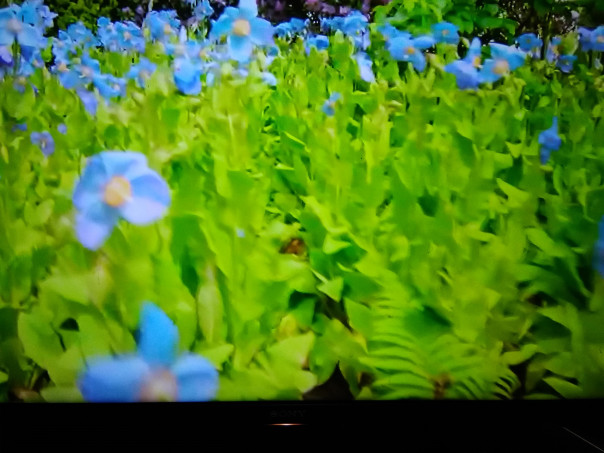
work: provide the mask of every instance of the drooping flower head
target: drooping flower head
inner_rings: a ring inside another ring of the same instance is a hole
[[[92,250],[97,250],[109,236],[120,218],[123,218],[134,225],[145,225],[155,222],[164,215],[171,200],[168,186],[158,173],[148,168],[146,157],[140,153],[128,151],[106,151],[90,157],[85,169],[76,186],[73,196],[73,202],[78,212],[76,219],[76,231],[78,239],[83,246]]]
[[[305,42],[305,51],[308,56],[313,47],[319,51],[327,49],[329,46],[329,38],[324,35],[318,35],[312,36],[307,38]]]
[[[257,17],[258,13],[256,0],[240,0],[238,8],[230,7],[225,8],[224,12],[220,17],[213,25],[210,35],[212,39],[219,39],[226,35],[230,58],[240,62],[247,61],[251,56],[255,46],[267,46],[273,44],[274,27],[267,20]]]
[[[177,87],[183,94],[192,95],[196,95],[200,93],[202,88],[201,79],[203,72],[203,67],[201,61],[197,61],[187,58],[179,58],[174,61],[174,81]]]
[[[591,46],[593,50],[600,51],[604,51],[604,25],[599,25],[591,34]]]
[[[187,353],[178,356],[178,329],[167,315],[156,305],[148,302],[143,305],[141,313],[140,334],[137,353],[113,357],[102,357],[91,360],[77,382],[85,402],[149,402],[158,401],[199,402],[213,400],[218,389],[218,373],[215,367],[206,359],[197,354]]]
[[[556,67],[557,67],[563,72],[568,73],[572,71],[574,62],[576,61],[577,57],[576,55],[560,55],[557,61],[556,62]]]
[[[593,49],[592,34],[593,31],[587,28],[583,27],[578,28],[579,37],[579,41],[582,51],[589,51]]]
[[[37,48],[41,46],[41,39],[43,35],[42,30],[24,20],[21,7],[13,4],[5,8],[0,9],[0,46],[12,46],[15,41],[21,46]]]
[[[560,37],[558,36],[552,38],[547,48],[546,55],[546,60],[551,63],[557,60],[560,54],[559,47],[562,41]]]
[[[558,134],[558,118],[554,116],[552,126],[548,129],[540,133],[538,141],[541,146],[540,155],[540,159],[543,166],[549,159],[550,155],[552,151],[556,151],[560,148],[561,144],[561,139]]]
[[[477,89],[480,82],[479,74],[477,69],[474,65],[462,60],[457,60],[445,66],[445,71],[455,75],[458,88],[463,90],[468,89]]]
[[[130,70],[127,74],[126,77],[130,79],[135,79],[139,87],[143,88],[145,86],[146,82],[156,70],[156,65],[148,60],[148,59],[142,56],[138,64],[131,66]]]

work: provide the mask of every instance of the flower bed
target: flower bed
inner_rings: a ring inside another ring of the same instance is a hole
[[[330,380],[346,383],[342,390],[350,399],[451,398],[460,399],[594,397],[604,396],[604,335],[604,125],[603,26],[545,40],[531,33],[520,36],[515,44],[483,43],[443,21],[412,35],[386,22],[371,23],[359,12],[322,21],[323,36],[311,34],[301,19],[275,25],[259,17],[253,0],[226,9],[219,19],[183,28],[172,11],[149,12],[142,26],[100,18],[96,34],[77,23],[50,39],[42,36],[55,17],[39,0],[0,9],[0,399],[25,401],[276,400],[330,398],[319,390]],[[199,15],[211,15],[206,3],[198,3]]]

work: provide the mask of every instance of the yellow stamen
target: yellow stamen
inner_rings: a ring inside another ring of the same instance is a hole
[[[604,35],[600,35],[596,37],[596,41],[599,43],[604,43]]]
[[[121,176],[114,176],[105,187],[104,196],[104,200],[109,206],[116,207],[121,206],[131,198],[132,194],[132,190],[130,182],[125,178]]]
[[[505,60],[498,60],[495,65],[493,72],[497,74],[502,75],[507,74],[509,71],[509,63]]]
[[[163,32],[164,30],[164,34],[168,35],[168,34],[172,33],[173,30],[169,24],[165,24],[164,27]]]
[[[406,48],[406,53],[410,55],[415,53],[415,48],[411,46],[410,46]]]
[[[473,66],[477,68],[481,66],[481,58],[479,56],[475,56],[473,60]]]
[[[243,37],[249,35],[251,31],[250,22],[244,19],[237,19],[233,24],[233,33],[237,36]]]

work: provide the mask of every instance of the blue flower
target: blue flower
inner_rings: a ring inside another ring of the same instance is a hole
[[[573,55],[560,55],[556,63],[556,66],[563,72],[568,73],[572,71],[574,62],[577,58],[577,56]]]
[[[220,17],[213,25],[211,32],[212,39],[218,39],[226,35],[229,52],[231,58],[239,62],[246,61],[251,57],[255,45],[264,46],[272,45],[273,41],[274,28],[267,20],[257,17],[258,12],[255,0],[240,0],[239,4],[239,8],[229,7],[225,8],[224,12]]]
[[[136,65],[131,66],[130,70],[127,74],[126,77],[130,79],[136,79],[137,83],[139,87],[144,88],[146,82],[149,77],[154,73],[156,69],[156,65],[151,62],[145,57],[141,57],[140,62]]]
[[[176,11],[150,11],[145,18],[145,25],[149,29],[152,40],[164,42],[172,36],[176,36],[176,31],[180,24],[176,16]]]
[[[76,219],[76,230],[78,239],[83,246],[92,250],[97,250],[111,233],[118,220],[122,218],[135,225],[147,225],[161,218],[165,213],[171,199],[169,188],[161,176],[147,167],[147,159],[143,154],[134,152],[105,151],[90,158],[73,194],[73,202],[78,212]]]
[[[598,237],[597,241],[595,245],[594,262],[594,266],[601,276],[604,277],[604,215],[599,223],[598,232]]]
[[[97,110],[98,105],[98,101],[93,93],[89,91],[84,88],[78,88],[76,91],[86,110],[90,115],[95,115]]]
[[[602,25],[595,28],[591,34],[592,48],[592,49],[598,51],[604,51],[604,25]]]
[[[454,25],[450,23],[446,22],[442,22],[432,26],[432,32],[434,37],[437,42],[451,44],[457,44],[460,38],[458,32],[458,28]]]
[[[179,58],[174,61],[174,81],[179,91],[180,91],[184,94],[191,95],[196,95],[200,93],[202,88],[201,77],[203,70],[201,63],[187,58]]]
[[[561,144],[561,139],[558,135],[558,118],[554,116],[552,126],[548,129],[540,133],[538,141],[541,146],[540,155],[540,160],[543,165],[547,162],[552,151],[556,151],[560,148]]]
[[[482,46],[481,42],[479,38],[475,37],[472,41],[470,45],[469,49],[466,56],[461,60],[471,65],[475,68],[480,68],[482,65],[482,55],[481,57]]]
[[[118,96],[124,97],[126,94],[126,82],[124,79],[118,78],[110,74],[99,74],[94,77],[93,82],[96,87],[103,98],[107,99],[111,99]]]
[[[463,90],[468,89],[477,89],[480,82],[479,74],[477,69],[474,65],[462,60],[457,60],[445,66],[445,71],[455,75],[458,88]]]
[[[526,57],[525,53],[513,47],[495,43],[490,43],[491,53],[492,58],[485,60],[482,69],[479,74],[481,82],[493,83],[501,78],[510,74],[514,70],[521,66],[524,62]]]
[[[344,17],[341,30],[347,35],[350,36],[363,32],[367,29],[368,23],[368,19],[359,11],[355,10],[345,17]]]
[[[203,0],[195,6],[193,13],[194,17],[198,20],[201,20],[212,15],[214,11],[208,0]]]
[[[408,38],[405,36],[398,36],[388,41],[388,49],[392,57],[396,60],[410,62],[417,71],[423,71],[426,65],[426,61],[422,51],[423,50],[433,46],[435,42],[433,38],[428,36],[423,36],[416,38]]]
[[[21,46],[34,47],[39,47],[41,43],[42,34],[41,30],[28,23],[24,23],[19,16],[20,8],[14,4],[8,7],[0,9],[0,45],[5,46],[11,46],[16,40]]]
[[[361,79],[367,82],[371,83],[375,81],[375,76],[372,70],[372,61],[366,53],[362,52],[358,52],[355,56],[356,61],[359,68]]]
[[[57,130],[62,134],[66,134],[67,130],[67,126],[63,123],[62,123],[57,126]]]
[[[408,38],[412,38],[410,33],[401,31],[389,23],[385,24],[380,26],[379,25],[378,30],[382,35],[385,41],[389,41],[392,39],[400,36]]]
[[[52,135],[46,131],[41,133],[35,132],[31,133],[31,143],[39,146],[43,154],[47,157],[54,153],[55,149],[55,144]]]
[[[593,49],[592,35],[592,31],[584,27],[578,27],[579,38],[579,42],[581,46],[582,51],[589,51]]]
[[[268,72],[262,72],[261,74],[261,78],[265,84],[272,86],[276,86],[277,84],[277,80],[275,76],[272,73]]]
[[[520,50],[524,51],[530,55],[534,58],[540,58],[541,53],[541,49],[543,45],[543,41],[539,38],[533,33],[527,33],[518,37],[516,41],[518,43]]]
[[[78,380],[78,386],[85,401],[92,402],[125,402],[158,401],[198,402],[212,400],[217,393],[219,375],[212,363],[197,354],[187,353],[177,357],[177,351],[179,335],[177,327],[160,308],[146,301],[141,310],[140,333],[137,353],[113,357],[104,357],[91,360]]]
[[[329,99],[325,101],[324,105],[322,106],[322,110],[325,114],[329,116],[333,116],[335,113],[335,106],[336,102],[341,98],[341,94],[336,92],[331,95]]]
[[[317,35],[315,36],[307,38],[305,44],[305,50],[307,55],[309,55],[311,48],[315,48],[320,51],[329,48],[329,40],[327,36],[321,35]]]

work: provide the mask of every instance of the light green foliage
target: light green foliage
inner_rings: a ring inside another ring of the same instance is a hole
[[[299,41],[270,66],[278,82],[274,89],[254,77],[244,80],[225,75],[195,98],[176,93],[166,59],[147,50],[159,67],[145,91],[130,82],[128,98],[106,105],[101,102],[95,118],[87,114],[75,93],[63,89],[46,71],[38,71],[30,80],[38,88],[18,95],[8,77],[0,85],[0,387],[5,395],[17,388],[40,389],[45,400],[78,400],[75,381],[85,362],[94,356],[133,351],[141,304],[146,299],[159,305],[180,329],[180,349],[201,353],[221,371],[219,399],[297,399],[340,369],[356,398],[510,398],[517,390],[521,396],[602,396],[604,377],[603,353],[604,283],[591,267],[598,220],[604,215],[604,126],[600,120],[604,101],[597,74],[583,66],[564,77],[537,61],[501,82],[476,92],[458,91],[454,78],[440,69],[450,55],[434,54],[425,73],[419,74],[375,50],[376,84],[361,82],[349,42],[337,33],[328,52],[312,51],[307,58]],[[87,156],[112,148],[143,152],[171,186],[172,202],[166,217],[151,226],[138,227],[121,222],[99,252],[86,251],[76,240],[71,196]],[[538,133],[550,127],[552,115],[559,115],[563,144],[546,165],[539,164]],[[48,159],[30,142],[30,132],[51,130],[57,146]],[[102,66],[119,74],[126,70],[126,56],[98,53]],[[320,108],[334,91],[343,95],[330,118]],[[11,129],[17,123],[28,123],[27,133]],[[66,136],[55,132],[59,122],[67,125]]]

